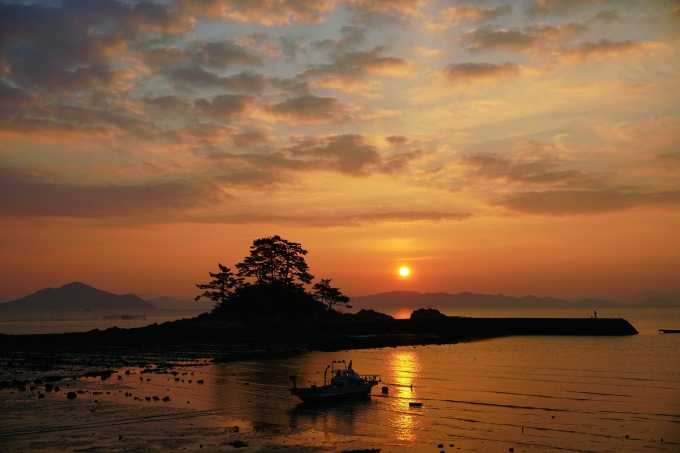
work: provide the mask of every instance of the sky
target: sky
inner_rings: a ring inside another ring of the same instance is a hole
[[[41,289],[80,281],[111,292],[192,297],[219,263],[232,267],[243,259],[254,238],[276,235],[304,245],[311,273],[353,296],[397,290],[551,296],[623,298],[644,290],[680,290],[680,1],[532,0],[521,1],[391,0],[187,0],[143,1],[94,0],[90,1],[0,2],[0,300],[11,300]],[[407,278],[397,274],[402,265],[412,270]]]

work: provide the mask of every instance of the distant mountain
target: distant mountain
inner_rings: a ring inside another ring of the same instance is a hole
[[[440,309],[461,308],[567,308],[574,307],[587,308],[610,307],[623,307],[623,303],[600,299],[584,299],[574,303],[563,299],[548,297],[539,297],[530,295],[522,297],[506,296],[502,294],[496,295],[489,295],[464,292],[456,294],[442,293],[422,293],[407,291],[395,291],[351,298],[351,302],[354,307],[386,308],[403,307],[431,307]]]
[[[164,296],[147,299],[145,300],[159,309],[197,309],[211,311],[214,307],[214,302],[201,300],[197,302]]]
[[[640,307],[680,307],[680,301],[664,299],[653,297],[634,303],[633,306]]]
[[[622,303],[608,300],[600,299],[584,299],[574,302],[572,306],[577,307],[586,307],[593,308],[604,307],[602,308],[609,307],[621,307],[626,306]]]
[[[628,298],[624,302],[630,305],[636,305],[640,302],[650,299],[655,299],[671,301],[680,302],[680,290],[675,291],[666,292],[656,291],[645,291]]]
[[[574,305],[566,300],[548,297],[526,296],[521,298],[510,296],[477,294],[466,292],[455,294],[441,293],[422,293],[406,291],[395,291],[366,296],[352,297],[351,302],[354,307],[388,308],[401,306],[414,307],[430,307],[443,309],[460,307],[481,308],[535,308],[558,307],[573,307]]]
[[[12,301],[0,304],[0,309],[23,310],[42,310],[67,309],[71,310],[88,309],[155,309],[155,306],[133,294],[119,295],[100,290],[79,282],[73,282],[58,288],[45,288],[25,297]]]

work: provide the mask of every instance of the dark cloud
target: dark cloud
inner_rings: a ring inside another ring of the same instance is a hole
[[[548,154],[535,152],[525,156],[507,157],[497,153],[481,153],[465,155],[459,159],[461,163],[469,168],[468,176],[470,179],[499,180],[530,185],[544,185],[585,183],[591,179],[578,170],[563,170],[559,168],[560,160]]]
[[[408,137],[400,135],[396,135],[394,136],[390,136],[386,137],[386,141],[392,146],[402,146],[410,143],[410,139]]]
[[[309,124],[342,123],[347,121],[351,118],[345,105],[338,102],[337,98],[333,97],[320,97],[309,94],[305,94],[282,102],[270,104],[266,107],[266,111],[275,118],[281,120],[286,121],[292,124]]]
[[[434,25],[434,28],[445,28],[451,26],[456,26],[460,23],[465,22],[478,22],[495,19],[512,13],[512,5],[503,5],[484,9],[473,6],[448,7],[443,9],[438,12],[438,16],[442,23]]]
[[[494,50],[522,51],[533,48],[538,43],[538,38],[530,33],[521,30],[513,29],[483,27],[469,31],[460,38],[463,42],[469,43],[468,49],[473,51]]]
[[[422,7],[426,5],[426,0],[348,0],[349,6],[357,10],[367,11],[375,13],[387,13],[394,12],[402,14],[406,14],[415,16],[421,11]]]
[[[586,42],[574,47],[562,49],[559,54],[561,58],[578,61],[593,57],[597,57],[616,56],[640,50],[643,48],[643,44],[630,41],[613,41],[604,39],[596,42]]]
[[[271,214],[266,215],[247,215],[237,216],[231,220],[240,223],[270,223],[322,228],[337,227],[356,227],[373,224],[394,223],[436,223],[452,221],[463,221],[472,217],[471,213],[439,211],[385,211],[369,213],[340,215],[327,215],[323,214],[311,215],[299,215],[291,216]]]
[[[193,0],[178,0],[181,7],[190,13],[204,17],[212,18],[227,19],[240,22],[255,23],[267,26],[286,25],[292,23],[311,24],[323,22],[323,14],[334,8],[338,0],[203,0],[199,1]]]
[[[199,66],[190,66],[186,67],[176,67],[167,71],[168,75],[175,80],[188,84],[199,86],[212,87],[217,87],[230,90],[251,93],[256,93],[261,92],[269,85],[269,78],[261,74],[245,71],[238,74],[222,77]]]
[[[8,70],[6,76],[19,86],[45,88],[49,90],[86,88],[110,83],[118,72],[109,67],[108,60],[114,56],[124,54],[130,44],[149,34],[178,35],[187,32],[193,25],[190,17],[163,4],[142,2],[133,4],[112,0],[100,0],[95,2],[85,2],[73,1],[0,4],[0,53]]]
[[[421,150],[394,154],[383,159],[374,145],[365,137],[360,135],[343,134],[317,137],[292,137],[292,145],[282,148],[280,152],[266,153],[218,153],[208,156],[212,161],[227,164],[222,168],[221,181],[233,185],[246,185],[254,187],[269,187],[293,181],[296,173],[318,171],[332,171],[355,177],[361,177],[380,173],[395,175],[407,172],[410,162],[419,159],[429,153]]]
[[[515,76],[519,74],[520,70],[519,66],[513,63],[508,62],[501,64],[479,63],[468,62],[470,63],[451,64],[442,72],[452,81],[472,81],[482,79],[490,79],[505,78],[509,76]]]
[[[283,36],[278,37],[279,42],[279,46],[283,54],[290,59],[295,58],[297,53],[300,49],[300,44],[297,39],[289,37]]]
[[[198,67],[206,67],[216,69],[226,69],[234,65],[258,65],[262,63],[262,59],[247,48],[231,40],[222,41],[203,41],[193,42],[185,48],[173,47],[165,47],[148,50],[138,55],[152,70],[166,70],[175,66],[194,65]]]
[[[615,0],[538,0],[527,11],[529,15],[543,15],[553,13],[560,13],[571,12],[581,8],[596,5],[600,5],[612,2]]]
[[[411,61],[407,59],[395,57],[387,57],[381,56],[385,49],[383,46],[378,46],[369,51],[352,50],[337,52],[334,51],[330,53],[331,63],[315,65],[298,75],[303,79],[312,77],[331,76],[339,76],[357,79],[362,77],[369,72],[379,72],[397,74],[407,71],[412,65]]]
[[[211,101],[203,98],[200,98],[194,101],[194,106],[200,110],[204,114],[211,117],[226,120],[242,114],[246,111],[255,98],[245,95],[237,94],[239,95],[219,95],[214,97]]]
[[[270,136],[262,132],[258,131],[247,131],[232,135],[232,139],[237,146],[247,147],[261,144],[270,140],[272,140]]]
[[[680,191],[644,192],[632,189],[613,189],[609,190],[556,190],[536,192],[520,192],[507,195],[495,204],[506,208],[510,210],[528,214],[555,216],[586,214],[595,214],[626,210],[638,207],[660,207],[677,209],[680,205]]]
[[[163,182],[129,185],[78,185],[39,179],[24,172],[5,169],[0,171],[0,215],[7,217],[65,217],[88,218],[109,218],[133,216],[144,216],[166,211],[171,212],[199,206],[209,201],[212,197],[206,188],[183,181]]]
[[[472,51],[495,50],[503,50],[517,52],[522,52],[547,48],[551,45],[562,45],[574,37],[583,34],[588,31],[587,25],[579,22],[572,22],[565,25],[558,26],[542,24],[526,27],[522,29],[517,29],[482,27],[467,32],[461,36],[460,41],[468,45],[468,49]]]
[[[403,153],[397,153],[392,155],[387,158],[382,166],[381,172],[389,174],[399,174],[404,172],[412,161],[421,159],[425,155],[431,153],[420,150],[412,150],[414,151]]]
[[[272,212],[261,214],[251,212],[237,213],[231,213],[227,216],[216,216],[193,218],[194,221],[210,223],[216,222],[234,224],[265,224],[286,225],[321,228],[338,227],[359,227],[365,225],[389,223],[435,223],[456,221],[460,222],[471,218],[473,214],[462,212],[436,211],[380,211],[367,213],[335,215],[329,215],[325,212],[321,212],[306,214],[289,215]]]
[[[601,21],[608,24],[613,22],[617,22],[621,20],[620,16],[620,12],[618,9],[601,11],[592,16],[589,20],[589,22]]]
[[[331,50],[340,52],[355,48],[365,41],[365,36],[366,30],[360,27],[346,25],[341,28],[342,39],[336,40],[326,39],[319,41],[312,42],[311,46],[315,49],[326,50]]]
[[[381,158],[375,146],[368,144],[364,137],[359,135],[344,134],[335,136],[326,137],[302,138],[295,139],[295,144],[284,149],[294,158],[314,163],[321,167],[354,176],[365,176],[381,166]]]
[[[23,117],[24,113],[30,106],[33,98],[31,94],[20,88],[12,87],[0,79],[0,125],[9,126],[15,121],[15,119]]]
[[[175,111],[182,112],[187,111],[190,107],[189,103],[173,95],[168,95],[166,96],[162,96],[145,100],[146,104],[153,107],[160,109],[164,111]]]

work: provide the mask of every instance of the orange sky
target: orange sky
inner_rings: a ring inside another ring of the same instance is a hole
[[[642,290],[680,290],[680,6],[674,1],[523,1],[330,0],[289,2],[284,0],[139,3],[108,0],[86,6],[78,2],[0,5],[0,300],[10,300],[48,286],[81,281],[111,292],[192,296],[218,261],[230,267],[243,258],[253,238],[277,234],[304,245],[313,275],[331,279],[349,296],[401,289],[567,297],[625,297]],[[396,273],[403,264],[413,271],[405,280]]]

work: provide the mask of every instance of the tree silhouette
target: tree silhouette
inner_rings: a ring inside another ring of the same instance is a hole
[[[232,273],[230,268],[218,263],[219,272],[215,273],[209,272],[210,277],[214,279],[210,283],[204,284],[195,284],[200,289],[205,290],[205,292],[195,297],[195,301],[197,301],[203,297],[207,298],[215,302],[216,306],[227,303],[226,302],[233,293],[233,289],[237,288],[243,284],[243,278],[237,276]]]
[[[333,305],[341,305],[347,308],[352,308],[349,304],[350,298],[342,294],[338,288],[331,287],[330,284],[332,279],[322,279],[317,283],[313,285],[313,294],[316,299],[328,305],[328,308],[331,309]]]
[[[302,288],[302,284],[310,284],[314,277],[308,271],[308,266],[303,255],[307,255],[307,250],[302,249],[301,244],[288,241],[277,235],[270,237],[266,237],[254,240],[250,250],[250,254],[240,263],[235,266],[238,270],[238,276],[242,278],[251,277],[256,278],[256,285],[280,285],[284,287],[293,287]]]

